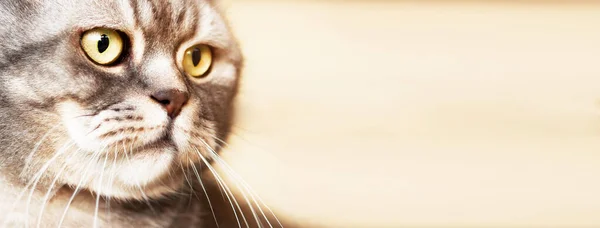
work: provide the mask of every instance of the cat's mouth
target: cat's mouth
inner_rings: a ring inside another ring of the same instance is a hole
[[[167,126],[161,129],[138,134],[139,140],[144,143],[137,144],[132,142],[124,147],[127,149],[117,149],[115,157],[118,157],[116,164],[113,168],[117,174],[115,180],[121,185],[116,185],[111,189],[103,189],[105,186],[92,186],[91,188],[95,190],[102,189],[103,194],[110,195],[114,197],[130,197],[131,192],[126,190],[131,188],[135,189],[141,187],[149,197],[154,197],[158,196],[169,189],[176,188],[181,178],[170,172],[179,160],[179,151],[172,135],[173,127],[173,121],[170,121]],[[106,156],[113,157],[112,152],[109,150]]]
[[[177,148],[168,131],[164,135],[156,140],[143,145],[136,149],[139,152],[148,151],[146,150],[161,148],[172,148],[176,150]]]
[[[138,194],[141,187],[149,197],[159,197],[164,193],[178,188],[183,182],[184,175],[174,175],[173,172],[192,164],[200,162],[209,157],[216,145],[210,136],[216,135],[214,125],[209,122],[201,122],[194,117],[197,114],[192,103],[175,118],[169,116],[155,105],[145,105],[137,101],[137,106],[130,108],[108,109],[89,116],[83,115],[90,112],[75,103],[65,103],[61,106],[64,122],[71,140],[77,145],[80,156],[77,162],[71,162],[69,166],[73,169],[87,170],[91,173],[106,174],[111,178],[105,178],[101,175],[93,175],[88,182],[86,188],[104,195],[120,198],[144,198]],[[79,175],[73,175],[68,178],[68,183],[75,185],[86,175],[84,171]],[[77,113],[72,110],[82,110]]]

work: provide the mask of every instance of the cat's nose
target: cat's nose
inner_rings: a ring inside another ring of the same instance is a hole
[[[180,112],[182,108],[188,100],[189,96],[187,92],[182,91],[174,89],[168,90],[162,90],[158,91],[151,95],[151,98],[163,106],[166,110],[168,114],[171,118],[175,118]]]

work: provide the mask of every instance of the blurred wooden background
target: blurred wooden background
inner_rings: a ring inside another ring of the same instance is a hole
[[[600,63],[600,4],[589,1],[273,1],[230,0],[223,3],[248,59],[239,101],[240,113],[231,145],[225,155],[231,164],[273,208],[285,217],[332,227],[600,227]]]

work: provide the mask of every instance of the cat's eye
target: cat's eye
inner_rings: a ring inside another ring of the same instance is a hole
[[[109,65],[113,63],[118,60],[121,55],[123,51],[124,46],[122,37],[117,31],[109,29],[103,28],[97,28],[88,31],[84,33],[81,39],[81,44],[82,48],[89,58],[98,64],[103,65]]]
[[[186,73],[193,77],[200,78],[198,77],[203,77],[207,75],[211,67],[213,59],[213,55],[212,51],[210,47],[206,45],[196,45],[186,50],[184,55],[182,64],[184,69]]]

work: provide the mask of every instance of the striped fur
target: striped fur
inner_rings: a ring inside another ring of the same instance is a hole
[[[3,104],[0,108],[0,209],[0,225],[55,227],[60,223],[65,208],[73,198],[62,225],[68,227],[209,227],[216,225],[204,195],[190,167],[203,163],[198,155],[211,156],[208,146],[218,150],[222,145],[218,139],[226,140],[233,116],[233,102],[237,89],[243,59],[237,43],[214,1],[201,0],[0,0],[0,100]],[[84,31],[98,27],[112,28],[125,34],[127,47],[123,61],[114,66],[105,67],[94,64],[83,53],[78,42]],[[214,48],[215,60],[211,73],[206,79],[196,80],[185,75],[180,66],[184,50],[196,44],[206,44]],[[152,102],[149,95],[157,90],[175,89],[189,93],[190,98],[177,118],[169,120],[161,108]],[[216,182],[206,181],[206,188],[213,197],[218,220],[222,227],[237,226],[226,201],[222,201]],[[92,137],[80,129],[89,129],[96,123],[112,126],[110,130]],[[99,140],[118,136],[124,146],[122,152],[118,144],[98,149]],[[160,143],[142,142],[153,137],[160,138]],[[131,158],[123,158],[129,148]],[[34,182],[35,188],[29,192]],[[104,197],[98,201],[97,195]]]

